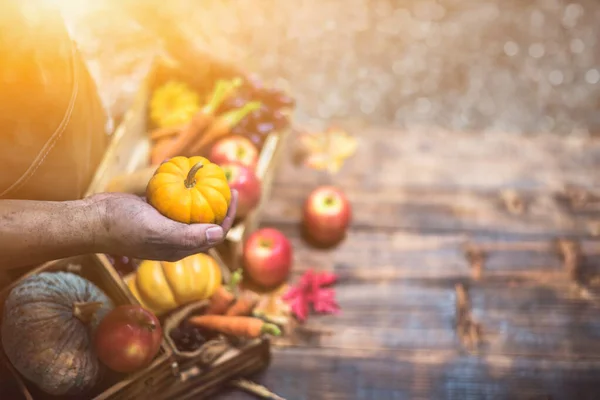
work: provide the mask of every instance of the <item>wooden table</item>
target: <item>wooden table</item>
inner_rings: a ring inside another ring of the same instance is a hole
[[[600,243],[600,139],[543,135],[528,138],[499,133],[491,135],[438,132],[412,133],[373,127],[352,131],[360,137],[360,150],[334,181],[345,189],[354,206],[354,223],[345,242],[331,251],[314,250],[301,240],[298,227],[301,203],[312,188],[329,181],[319,173],[292,165],[288,156],[278,174],[263,225],[279,228],[292,239],[295,250],[295,278],[309,268],[334,271],[344,279],[337,287],[337,295],[343,311],[339,316],[310,317],[309,324],[333,329],[333,335],[308,337],[303,341],[275,349],[271,368],[257,379],[287,400],[406,399],[600,399],[600,305],[599,301]],[[252,397],[236,392],[224,393],[221,399],[244,399]]]

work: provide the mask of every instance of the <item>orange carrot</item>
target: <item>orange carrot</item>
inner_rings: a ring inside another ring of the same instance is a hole
[[[234,303],[236,299],[233,293],[229,291],[224,287],[220,286],[217,290],[212,296],[208,307],[205,312],[205,314],[212,315],[220,315],[225,313],[230,306]]]
[[[211,124],[213,118],[214,118],[213,114],[203,108],[193,116],[192,120],[181,130],[180,134],[173,138],[164,139],[164,144],[162,143],[153,147],[151,157],[152,164],[157,164],[168,158],[171,158],[175,156],[182,155],[182,153],[204,129]]]
[[[150,132],[150,139],[154,141],[159,141],[163,139],[171,138],[180,133],[184,129],[185,125],[179,125],[177,126],[158,128]]]
[[[225,316],[249,316],[252,312],[258,302],[259,298],[258,294],[249,290],[245,290],[238,298],[234,304],[226,311]]]
[[[236,300],[235,291],[242,279],[242,269],[237,269],[232,275],[228,285],[219,287],[215,293],[211,296],[209,305],[205,313],[209,315],[217,315],[224,314],[228,309]]]
[[[241,79],[235,79],[230,81],[218,80],[209,102],[205,105],[193,116],[191,121],[185,125],[180,134],[170,140],[166,146],[154,147],[152,151],[151,160],[152,164],[156,164],[161,162],[165,159],[181,155],[194,141],[200,135],[202,135],[204,130],[210,127],[215,117],[215,113],[224,100],[234,93],[234,92],[241,84]]]
[[[192,145],[187,155],[190,156],[198,155],[203,149],[205,147],[214,141],[230,133],[232,128],[236,126],[240,121],[253,111],[261,107],[261,102],[253,101],[247,103],[240,108],[229,111],[213,119],[211,124],[207,128],[205,132],[196,137],[195,141]]]
[[[171,145],[172,138],[164,138],[158,140],[153,143],[150,155],[150,165],[155,166],[155,167],[159,164],[166,160],[168,156],[161,160],[159,158],[162,154],[166,154]]]
[[[275,336],[280,336],[282,331],[275,325],[264,321],[258,318],[242,316],[205,315],[204,315],[191,317],[189,320],[190,323],[201,328],[220,333],[237,337],[256,338],[264,334],[269,334]]]

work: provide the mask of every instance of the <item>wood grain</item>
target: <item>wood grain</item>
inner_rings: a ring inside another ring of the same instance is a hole
[[[451,281],[441,279],[434,282],[416,280],[393,284],[347,284],[337,287],[337,298],[343,312],[338,316],[310,316],[311,323],[332,330],[332,334],[312,337],[300,344],[322,348],[338,349],[345,352],[353,349],[376,350],[406,350],[411,349],[434,350],[458,350],[461,346],[455,331],[456,315],[455,306],[456,296],[454,286]],[[546,286],[504,285],[479,283],[470,285],[471,311],[475,321],[481,324],[485,335],[485,344],[481,349],[481,354],[539,356],[547,358],[576,359],[591,358],[600,360],[600,307],[578,297],[568,285]]]
[[[358,127],[351,121],[346,129],[359,139],[359,149],[354,157],[347,161],[342,170],[334,179],[306,168],[299,168],[289,162],[282,166],[277,175],[276,184],[296,184],[301,187],[312,187],[324,182],[334,182],[340,186],[365,192],[401,188],[433,188],[475,190],[494,190],[509,189],[552,192],[564,190],[566,186],[578,186],[591,189],[600,187],[600,176],[597,172],[600,165],[600,138],[552,135],[526,136],[506,134],[482,135],[476,132],[471,133],[432,131],[401,131],[376,126]],[[288,151],[291,158],[295,143],[292,138]]]
[[[486,252],[486,258],[483,268],[482,275],[488,280],[497,280],[501,282],[532,280],[543,282],[549,280],[569,280],[568,274],[557,251],[555,242],[551,240],[534,240],[530,241],[508,240],[492,237],[474,236],[468,233],[424,234],[402,231],[375,231],[354,229],[348,232],[346,239],[335,248],[328,250],[314,249],[301,238],[297,227],[288,225],[274,225],[266,223],[262,226],[276,226],[290,239],[294,252],[294,276],[300,275],[309,269],[334,271],[347,281],[391,282],[401,279],[449,278],[464,279],[471,277],[473,272],[464,250],[466,244],[474,245]],[[600,240],[584,240],[579,242],[590,268],[597,266],[600,270]]]
[[[557,194],[552,192],[521,192],[526,207],[522,214],[514,215],[505,205],[501,191],[470,191],[442,189],[434,187],[425,189],[391,187],[374,190],[367,190],[360,188],[345,190],[353,208],[352,226],[358,229],[387,230],[401,229],[424,233],[439,232],[468,232],[474,234],[520,237],[524,239],[537,238],[555,238],[561,236],[593,238],[592,222],[600,219],[600,209],[591,209],[586,214],[574,212],[557,199]],[[301,219],[302,206],[311,188],[294,184],[278,184],[273,190],[273,198],[265,212],[264,223],[283,225],[287,224],[294,225]]]
[[[402,229],[420,232],[469,232],[473,234],[513,236],[525,238],[555,238],[559,236],[600,237],[600,202],[597,194],[600,182],[600,140],[547,135],[536,137],[508,135],[483,136],[479,134],[435,132],[429,134],[393,131],[372,127],[356,132],[360,142],[359,152],[346,163],[342,171],[334,177],[289,163],[294,151],[294,142],[287,146],[288,160],[277,173],[273,195],[264,216],[265,222],[272,224],[297,224],[300,220],[302,204],[312,188],[322,184],[333,184],[344,188],[353,206],[353,226],[359,229]],[[515,213],[506,201],[507,193],[515,195],[522,204],[522,212]],[[582,192],[587,202],[577,204]]]
[[[342,352],[327,349],[291,348],[277,351],[270,370],[257,380],[288,400],[337,399],[383,400],[412,399],[479,399],[483,398],[528,400],[565,399],[591,400],[597,398],[598,388],[597,377],[600,372],[600,362],[549,361],[537,358],[496,356],[474,357],[446,351],[382,351],[350,350]],[[225,393],[218,399],[251,399],[247,395],[239,393]]]

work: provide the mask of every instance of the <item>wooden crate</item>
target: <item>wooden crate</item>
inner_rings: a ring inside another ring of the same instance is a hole
[[[108,148],[86,193],[86,197],[93,194],[113,190],[115,179],[139,171],[140,182],[147,182],[154,168],[148,169],[151,146],[149,135],[148,112],[149,100],[155,87],[170,79],[178,79],[184,81],[198,91],[205,92],[211,88],[217,78],[247,77],[245,73],[227,65],[207,60],[202,71],[197,70],[198,64],[188,68],[181,64],[174,64],[158,59],[149,75],[140,88],[131,108],[125,115],[122,122],[115,132]],[[243,241],[258,225],[260,216],[270,195],[274,173],[282,152],[285,139],[290,135],[290,128],[268,134],[260,152],[256,172],[262,183],[262,194],[260,204],[242,221],[235,224],[228,234],[224,245],[219,247],[219,251],[224,253],[228,265],[232,268],[236,268]]]
[[[86,255],[49,262],[31,271],[4,289],[0,295],[0,317],[3,310],[5,300],[12,289],[24,279],[32,275],[47,271],[68,271],[76,273],[91,281],[106,293],[117,305],[126,304],[131,304],[135,302],[117,272],[103,255]],[[176,365],[171,348],[163,341],[158,355],[150,366],[139,372],[128,375],[121,375],[115,374],[112,378],[114,383],[101,392],[92,394],[94,400],[127,400],[151,395],[172,383],[177,371]],[[19,374],[10,363],[2,349],[0,356],[14,376],[26,399],[30,400],[53,399],[60,398],[42,393]]]
[[[179,367],[178,379],[160,395],[163,399],[206,398],[232,379],[251,375],[267,367],[270,362],[270,341],[265,338],[249,340],[240,340],[235,344],[221,337],[211,339],[201,348],[193,352],[180,352],[169,337],[171,330],[177,327],[183,320],[191,315],[202,312],[204,308],[208,306],[208,301],[202,301],[187,305],[167,318],[163,326],[167,343],[171,346]]]

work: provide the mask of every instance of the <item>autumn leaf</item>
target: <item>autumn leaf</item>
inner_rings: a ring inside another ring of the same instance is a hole
[[[323,132],[315,133],[305,133],[300,136],[299,141],[303,164],[316,170],[325,170],[332,174],[339,172],[345,161],[355,153],[357,148],[357,140],[345,131],[339,128],[332,127]]]
[[[300,279],[297,285],[290,288],[283,296],[283,300],[289,303],[291,310],[296,316],[300,322],[304,322],[308,317],[311,304],[313,310],[318,313],[327,314],[336,314],[341,310],[335,298],[335,289],[327,287],[337,282],[337,275],[325,272],[318,273],[308,270]]]

